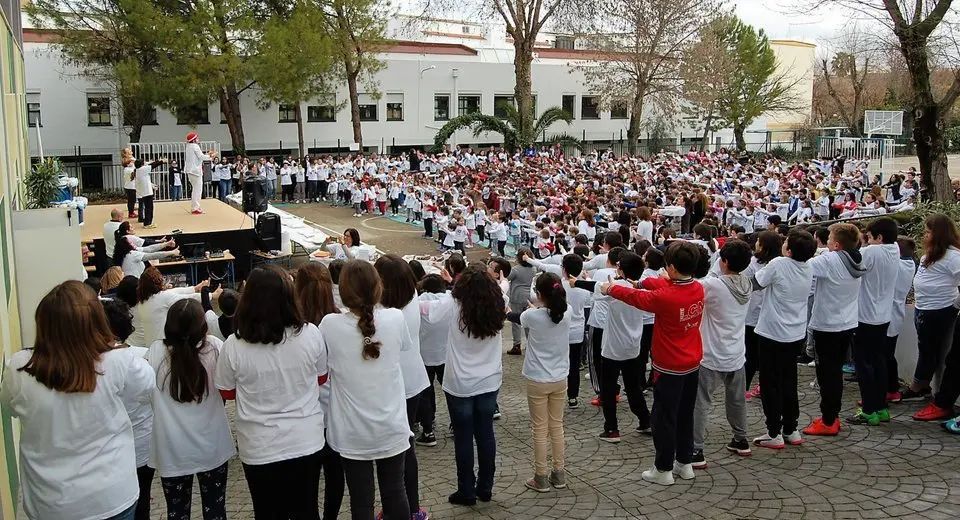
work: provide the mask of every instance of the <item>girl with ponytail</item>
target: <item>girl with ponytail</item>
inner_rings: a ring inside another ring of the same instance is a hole
[[[318,326],[329,351],[329,364],[331,388],[329,422],[327,431],[329,444],[341,457],[349,493],[353,518],[369,519],[374,517],[375,490],[373,484],[374,465],[378,478],[385,519],[411,518],[411,512],[404,481],[404,460],[411,447],[411,430],[408,422],[404,380],[401,368],[401,358],[415,345],[401,309],[379,306],[385,293],[383,284],[374,267],[366,261],[352,260],[345,264],[339,278],[340,295],[347,313],[326,315]]]
[[[566,487],[564,473],[565,450],[563,424],[563,416],[567,385],[567,377],[570,369],[569,336],[572,314],[563,285],[556,273],[540,273],[535,282],[536,303],[521,312],[514,311],[508,314],[508,319],[528,331],[528,347],[521,374],[527,379],[526,387],[534,445],[534,476],[525,483],[527,487],[539,492],[550,492],[551,486],[559,489]],[[547,471],[547,451],[548,437],[552,446],[552,471]]]
[[[222,400],[215,394],[213,381],[222,344],[220,340],[207,334],[207,324],[201,304],[192,298],[176,301],[169,309],[164,328],[164,338],[153,343],[145,356],[157,375],[157,383],[153,393],[154,418],[151,442],[151,465],[159,473],[168,512],[178,518],[189,518],[194,474],[198,477],[205,518],[226,518],[225,501],[227,474],[227,462],[236,452]]]

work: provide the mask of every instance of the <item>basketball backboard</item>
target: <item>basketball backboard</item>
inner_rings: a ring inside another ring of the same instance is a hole
[[[900,136],[903,132],[903,111],[866,110],[864,118],[864,132],[868,137],[876,134],[883,135]]]

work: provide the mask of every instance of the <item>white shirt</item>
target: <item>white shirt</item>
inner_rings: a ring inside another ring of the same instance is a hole
[[[162,242],[148,246],[145,246],[129,251],[123,259],[121,267],[125,276],[133,276],[139,278],[145,269],[144,262],[151,260],[163,258],[168,255],[163,250],[165,246]],[[128,235],[126,240],[131,240]]]
[[[165,338],[164,329],[169,309],[178,301],[184,299],[194,299],[200,302],[200,294],[192,287],[183,287],[164,290],[151,296],[145,301],[137,305],[142,325],[144,344],[152,346],[155,341]]]
[[[648,241],[652,244],[653,242],[653,223],[650,221],[646,221],[640,220],[637,225],[636,230],[637,235],[642,239],[646,239]]]
[[[138,198],[153,196],[153,188],[151,178],[151,173],[152,167],[148,164],[146,164],[135,170],[136,194]]]
[[[90,393],[63,394],[46,387],[27,373],[17,370],[28,364],[32,350],[20,350],[11,357],[0,385],[0,403],[15,417],[20,418],[19,464],[24,508],[28,518],[48,520],[98,520],[114,516],[131,507],[138,499],[139,489],[136,471],[135,442],[130,419],[123,403],[124,399],[147,403],[155,382],[154,373],[145,360],[120,347],[103,353],[98,364],[95,390]]]
[[[595,225],[591,226],[584,220],[580,220],[578,223],[578,229],[580,233],[586,235],[589,241],[591,242],[596,238],[597,229]]]
[[[605,358],[618,361],[628,360],[638,358],[640,351],[640,343],[643,331],[643,311],[631,305],[600,294],[601,283],[595,285],[594,301],[596,305],[606,300],[609,306],[607,319],[602,338],[601,355]],[[625,280],[614,280],[613,285],[631,287],[630,283]]]
[[[571,309],[571,316],[570,328],[568,338],[568,343],[573,344],[584,342],[585,326],[585,309],[590,307],[592,299],[592,294],[587,290],[580,288],[571,288],[567,283],[560,282],[566,292],[567,301],[568,305]]]
[[[900,260],[898,244],[875,244],[864,247],[860,250],[867,273],[862,277],[859,296],[859,311],[858,318],[859,322],[874,325],[886,324],[890,322],[893,305]]]
[[[227,462],[236,452],[222,399],[214,384],[215,374],[222,342],[213,336],[206,336],[205,343],[201,348],[199,357],[207,376],[207,391],[200,402],[181,403],[174,400],[170,392],[170,381],[169,348],[161,340],[152,344],[146,358],[157,374],[157,381],[153,393],[154,422],[151,443],[151,466],[155,468],[160,477],[177,477],[212,470]]]
[[[197,143],[187,143],[185,148],[184,159],[183,172],[189,175],[198,176],[202,176],[202,163],[211,159],[205,154]]]
[[[122,401],[131,421],[135,442],[136,464],[139,468],[149,463],[150,455],[150,441],[153,425],[153,409],[150,402],[139,399],[139,396],[128,396],[123,397]],[[139,346],[126,346],[131,355],[140,358],[145,358],[148,348]]]
[[[839,251],[828,251],[807,261],[815,281],[814,298],[812,312],[809,323],[809,329],[824,332],[839,332],[856,328],[858,323],[858,307],[856,303],[860,290],[860,278],[854,278],[847,269]]]
[[[491,337],[480,339],[469,336],[466,330],[459,327],[460,304],[447,293],[435,301],[421,303],[421,315],[426,321],[433,322],[447,321],[449,325],[448,330],[448,348],[445,361],[445,371],[442,386],[443,390],[456,397],[470,397],[498,390],[502,383],[502,337],[500,332]]]
[[[103,227],[103,238],[105,246],[105,253],[108,258],[112,258],[114,252],[116,240],[115,239],[115,233],[116,231],[122,223],[122,221],[114,221],[112,220],[105,223]]]
[[[412,348],[403,350],[400,356],[400,365],[405,387],[405,397],[409,399],[417,395],[430,385],[424,362],[421,356],[421,351],[419,342],[421,321],[418,297],[415,293],[413,297],[401,310],[406,322],[408,332],[412,342]]]
[[[720,277],[708,277],[699,280],[704,290],[704,302],[702,319],[700,327],[703,346],[703,358],[700,365],[711,370],[721,372],[730,372],[738,370],[745,365],[745,326],[749,303],[740,303]]]
[[[806,336],[807,320],[807,307],[810,285],[812,281],[811,269],[807,262],[799,262],[787,257],[776,257],[754,273],[758,283],[766,288],[755,332],[763,337],[782,343],[789,343],[802,340]]]
[[[601,329],[605,328],[611,299],[607,298],[598,297],[599,293],[595,291],[592,303],[592,309],[587,324],[592,327]],[[595,270],[590,279],[597,282],[597,288],[601,284],[608,281],[608,277],[611,279],[617,276],[615,269],[609,268]]]
[[[419,330],[420,350],[424,365],[429,366],[436,366],[443,365],[445,361],[447,349],[449,333],[448,329],[450,326],[449,320],[453,319],[452,314],[444,320],[436,322],[430,322],[424,317],[420,317],[421,322]],[[435,301],[441,298],[442,294],[431,293],[427,292],[419,295],[420,302],[431,301]]]
[[[133,179],[131,174],[135,174],[135,169],[132,164],[123,168],[122,173],[124,184],[124,190],[136,190],[136,180],[135,175],[133,175]]]
[[[301,457],[318,452],[324,445],[324,410],[320,402],[318,380],[327,374],[327,351],[319,330],[315,325],[307,323],[298,334],[292,327],[287,329],[283,341],[278,344],[253,344],[232,335],[226,340],[221,350],[215,377],[216,387],[222,390],[236,390],[236,412],[235,425],[241,461],[247,464],[258,465]]]
[[[905,308],[906,298],[911,288],[917,267],[912,258],[900,258],[898,265],[898,271],[894,293],[890,324],[887,331],[887,337],[895,337],[899,335],[905,315]]]
[[[571,322],[572,311],[569,304],[559,323],[554,323],[550,316],[550,312],[547,308],[527,309],[520,314],[520,326],[529,331],[527,349],[522,368],[522,376],[531,381],[541,383],[551,383],[559,381],[565,381],[570,370],[569,349],[568,339]]]
[[[407,417],[403,378],[400,367],[401,351],[413,350],[413,342],[402,311],[390,308],[378,308],[374,311],[375,339],[381,342],[379,358],[366,360],[362,356],[363,338],[357,326],[358,317],[351,313],[331,314],[324,317],[320,325],[320,330],[329,349],[330,383],[330,418],[327,433],[331,447],[345,458],[355,460],[372,460],[392,457],[409,449],[411,433]]]
[[[946,252],[945,256],[928,267],[923,267],[923,262],[926,257],[921,258],[921,262],[914,279],[915,300],[915,307],[919,310],[939,310],[955,304],[959,294],[957,288],[960,283],[960,250],[951,246]]]

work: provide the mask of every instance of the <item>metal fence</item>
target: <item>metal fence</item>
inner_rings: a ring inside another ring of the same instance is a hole
[[[819,137],[817,147],[820,157],[833,157],[839,154],[843,155],[848,159],[844,164],[844,170],[849,171],[855,169],[861,160],[869,160],[870,168],[883,172],[885,160],[888,163],[895,157],[896,147],[894,139],[874,138],[834,137]]]

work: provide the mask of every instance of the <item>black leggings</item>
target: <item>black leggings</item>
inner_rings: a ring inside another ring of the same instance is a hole
[[[307,520],[319,520],[318,496],[320,475],[322,463],[322,451],[318,451],[310,455],[261,465],[243,464],[244,473],[249,487],[255,519],[281,520],[292,518]]]
[[[335,520],[338,516],[343,500],[345,488],[345,481],[342,460],[339,454],[326,444],[321,452],[322,460],[324,483],[323,520]]]
[[[134,214],[135,206],[137,202],[136,191],[135,189],[125,189],[126,201],[127,202],[128,216]]]
[[[745,391],[749,391],[754,377],[759,367],[758,341],[758,337],[755,332],[755,327],[751,326],[746,326],[745,331],[745,345],[746,349],[745,374]]]
[[[145,465],[137,468],[137,473],[140,492],[135,513],[135,520],[150,520],[150,509],[151,491],[152,483],[155,472],[154,468]]]
[[[416,416],[422,430],[426,434],[430,434],[434,432],[434,425],[436,413],[436,393],[434,387],[434,380],[438,380],[442,387],[445,364],[434,366],[425,366],[430,384],[420,395],[417,414]]]
[[[384,520],[407,520],[411,515],[404,483],[404,464],[406,451],[391,457],[374,461],[370,460],[355,460],[346,458],[342,459],[346,480],[350,493],[351,520],[369,520],[374,517],[375,485],[379,484]],[[376,468],[376,484],[374,478],[374,464]]]
[[[227,475],[227,462],[212,470],[196,474],[199,483],[202,507],[202,515],[204,520],[227,520],[225,506]],[[161,483],[167,507],[167,520],[191,520],[191,511],[193,480],[194,475],[186,475],[177,477],[161,477]]]
[[[404,483],[411,516],[420,509],[419,498],[418,465],[415,448],[415,440],[413,436],[409,437],[410,444],[409,449],[405,452],[404,471]],[[423,395],[422,391],[421,393],[406,400],[406,405],[408,418],[415,418],[419,403]]]

